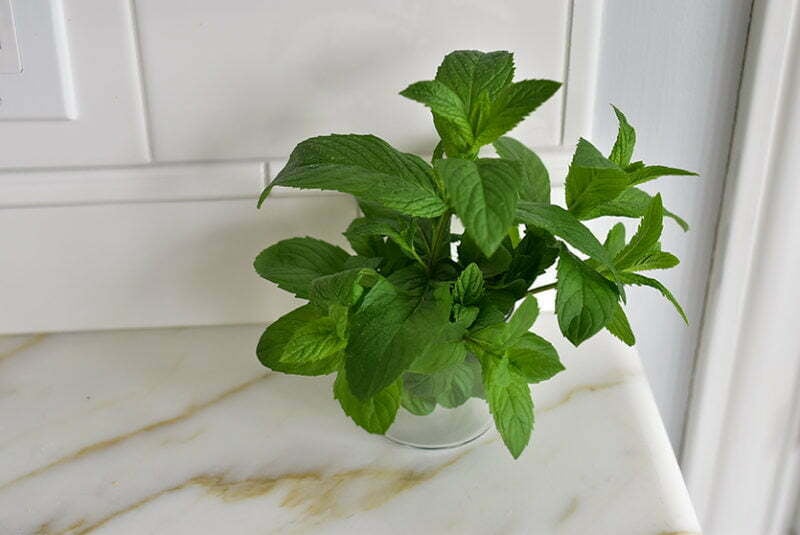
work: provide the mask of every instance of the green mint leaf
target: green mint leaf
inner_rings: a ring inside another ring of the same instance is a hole
[[[470,331],[466,339],[469,350],[479,356],[495,356],[499,357],[504,354],[507,337],[507,327],[504,316],[500,315],[499,317],[493,318],[494,321],[485,325],[476,324]]]
[[[552,234],[539,228],[529,227],[526,231],[525,235],[514,250],[512,260],[503,278],[504,283],[509,284],[516,280],[523,280],[526,291],[538,276],[542,274],[554,263],[559,251],[556,241]]]
[[[496,426],[508,450],[514,458],[518,458],[530,440],[534,422],[532,397],[526,379],[513,370],[508,359],[491,357],[482,359],[485,394]]]
[[[629,165],[633,152],[636,140],[636,134],[634,129],[628,122],[624,114],[616,107],[611,105],[617,117],[619,125],[618,134],[610,155],[608,159],[621,167],[625,167]]]
[[[472,97],[471,101],[483,94],[487,94],[490,98],[494,98],[498,94],[511,83],[515,70],[513,54],[506,51],[493,51],[491,52],[483,53],[475,65],[472,80]]]
[[[641,161],[637,161],[631,163],[624,167],[624,169],[627,173],[631,173],[635,171],[644,167],[646,165]]]
[[[603,246],[586,226],[581,223],[575,216],[558,206],[542,203],[534,203],[519,201],[517,208],[517,220],[522,223],[543,229],[552,234],[561,238],[570,245],[593,258],[613,273],[616,271],[611,257]]]
[[[533,333],[525,332],[507,351],[507,355],[513,368],[523,376],[528,383],[538,383],[549,379],[565,369],[559,358],[555,348],[545,339]]]
[[[512,261],[512,252],[513,248],[504,240],[495,252],[487,258],[481,251],[476,242],[469,235],[464,234],[457,248],[459,261],[463,265],[467,265],[471,263],[477,264],[481,270],[485,278],[493,277],[507,271]]]
[[[379,434],[384,434],[394,421],[400,402],[401,391],[399,381],[394,382],[367,399],[360,399],[353,395],[345,371],[341,370],[337,375],[333,388],[334,392],[334,398],[338,400],[345,413],[358,425],[370,433]]]
[[[603,216],[610,216],[639,218],[643,216],[652,201],[652,196],[637,188],[630,187],[613,200],[595,207],[582,219],[591,219]],[[689,227],[688,223],[677,215],[665,209],[664,215],[674,220],[684,231],[688,231]]]
[[[603,245],[611,257],[616,257],[619,252],[626,246],[626,233],[624,225],[621,223],[616,223],[609,231]]]
[[[435,166],[437,172],[444,182],[452,207],[485,256],[489,257],[496,251],[513,222],[520,185],[520,174],[518,164],[512,161],[499,159],[481,159],[474,161],[448,158],[436,161]]]
[[[525,280],[521,279],[517,279],[506,281],[504,276],[501,280],[494,283],[491,288],[487,290],[487,295],[491,296],[491,301],[496,303],[499,309],[499,304],[503,302],[507,299],[511,301],[507,308],[502,310],[512,311],[516,302],[526,296],[531,285]]]
[[[470,263],[465,270],[461,272],[455,283],[453,290],[453,297],[456,302],[462,305],[472,305],[478,302],[485,293],[483,274],[476,263]]]
[[[520,142],[510,137],[501,137],[492,143],[498,155],[504,159],[519,161],[522,172],[522,181],[520,191],[520,200],[527,201],[549,203],[551,190],[548,172],[538,155]]]
[[[401,292],[387,280],[380,280],[368,293],[350,320],[350,336],[346,351],[345,365],[354,395],[362,399],[369,397],[392,382],[406,369],[421,372],[431,372],[461,362],[466,357],[466,348],[462,340],[466,331],[462,325],[450,321],[450,310],[452,302],[449,287],[442,286],[431,294],[417,297]]]
[[[365,217],[376,219],[387,219],[396,220],[399,222],[410,222],[412,218],[409,216],[395,210],[387,207],[377,202],[364,200],[365,199],[357,199],[357,203],[361,212],[362,212]]]
[[[514,71],[513,55],[508,52],[500,51],[486,53],[473,50],[461,50],[452,52],[446,56],[437,71],[436,80],[444,84],[454,91],[465,105],[467,110],[472,110],[473,100],[477,99],[480,94],[485,92],[489,97],[493,97],[502,89],[512,82]]]
[[[345,261],[350,257],[344,250],[321,240],[306,237],[304,238],[295,238],[279,241],[261,252],[254,261],[254,268],[260,276],[275,283],[282,289],[292,293],[301,298],[308,298],[311,282],[318,277],[342,271]]]
[[[530,330],[539,314],[539,305],[534,295],[528,295],[520,304],[507,323],[506,328],[507,335],[506,336],[508,342],[513,343]]]
[[[377,202],[387,207],[406,214],[422,217],[436,217],[444,212],[445,204],[438,195],[430,166],[419,157],[397,151],[386,142],[372,135],[334,135],[310,138],[299,144],[293,151],[286,166],[262,193],[259,206],[275,185],[309,189],[333,190],[351,194],[361,199]]]
[[[526,378],[527,382],[533,383],[543,381],[550,378],[564,369],[553,346],[542,338],[528,331],[535,318],[533,306],[529,304],[530,309],[526,312],[524,308],[515,313],[521,315],[516,319],[512,318],[508,323],[496,323],[471,332],[467,340],[471,350],[484,359],[508,357],[514,371]]]
[[[393,241],[389,240],[384,243],[382,261],[379,270],[380,272],[392,274],[410,267],[421,267],[421,264],[410,259],[408,255],[398,246]]]
[[[458,303],[453,304],[453,315],[455,323],[456,323],[466,329],[473,325],[477,318],[480,312],[480,308],[476,306],[465,306]]]
[[[471,132],[468,137],[463,134],[461,128],[450,121],[434,113],[433,118],[434,126],[441,139],[437,147],[441,146],[444,153],[451,157],[458,157],[463,156],[472,157],[478,153],[473,148],[474,142]],[[432,158],[432,163],[434,163],[442,157]]]
[[[328,307],[328,315],[334,322],[336,332],[339,338],[345,341],[345,346],[348,336],[349,314],[349,307],[337,304],[333,304]]]
[[[655,279],[633,273],[620,273],[619,277],[619,281],[624,284],[629,285],[647,286],[657,290],[670,302],[672,303],[684,321],[688,324],[688,318],[680,304],[671,292],[661,283]]]
[[[377,269],[380,265],[383,259],[374,257],[369,257],[357,255],[349,257],[345,262],[343,267],[346,269],[361,269],[359,268]]]
[[[440,140],[435,147],[433,153],[431,160],[432,164],[436,160],[443,158],[445,151],[444,142]]]
[[[571,162],[571,165],[584,168],[607,169],[617,169],[622,170],[616,164],[608,159],[592,144],[584,138],[580,138],[576,146],[576,149]]]
[[[454,408],[464,403],[478,391],[483,390],[480,386],[481,377],[480,370],[480,365],[474,357],[470,357],[458,363],[433,373],[422,373],[408,372],[403,375],[403,389],[410,401],[415,405],[414,409],[419,411],[427,408],[430,402],[438,403],[447,408]]]
[[[629,180],[631,185],[637,185],[665,176],[698,176],[698,173],[681,169],[662,166],[643,166],[629,173]]]
[[[613,335],[629,346],[635,345],[635,337],[625,313],[621,305],[617,303],[610,321],[606,326],[606,329]]]
[[[651,270],[668,269],[677,266],[680,262],[678,258],[668,252],[658,251],[651,251],[625,270],[634,272]]]
[[[471,137],[471,127],[468,120],[468,111],[460,97],[446,85],[436,80],[413,83],[400,93],[400,95],[425,105],[442,118],[446,119],[463,128],[465,135]]]
[[[417,251],[431,264],[435,265],[441,261],[449,261],[451,256],[451,244],[453,237],[450,233],[450,227],[452,220],[452,216],[448,216],[444,223],[444,228],[439,227],[440,221],[432,219],[422,219],[416,218],[413,222],[416,228],[414,244]],[[442,233],[441,239],[437,239],[436,235],[439,231]]]
[[[449,380],[446,387],[438,392],[436,398],[437,402],[442,406],[446,408],[455,408],[463,404],[474,396],[476,389],[481,389],[481,365],[475,357],[468,357],[467,359],[443,372],[449,374]]]
[[[518,281],[518,283],[504,288],[487,290],[485,300],[498,310],[506,317],[512,311],[515,304],[524,294],[527,288],[521,289],[524,285],[524,281]]]
[[[357,243],[363,250],[365,244],[369,244],[369,250],[373,250],[377,245],[370,239],[388,237],[405,253],[411,258],[420,259],[414,247],[415,228],[411,220],[403,220],[384,218],[361,217],[353,220],[344,234],[355,250]]]
[[[322,320],[329,320],[311,305],[304,305],[283,316],[267,327],[260,339],[256,350],[259,361],[265,366],[277,372],[301,375],[325,375],[337,370],[342,361],[343,340],[338,340],[336,325],[331,333],[326,328],[308,327]],[[304,338],[307,334],[304,330],[318,331],[312,334],[313,343],[319,343],[319,350],[315,353],[309,345],[303,350],[304,344],[310,343]],[[291,357],[287,359],[287,348],[291,353]]]
[[[401,406],[411,413],[418,416],[424,416],[430,414],[436,408],[436,398],[427,396],[419,396],[415,394],[407,388],[402,388],[401,397]]]
[[[612,162],[604,158],[598,150],[582,137],[579,142],[565,182],[566,202],[569,211],[581,219],[587,219],[594,208],[618,197],[629,185],[627,174]]]
[[[487,91],[483,91],[472,100],[470,114],[470,121],[474,133],[480,133],[487,126],[488,122],[491,118],[492,106],[492,98]],[[482,144],[474,141],[469,148],[468,154],[476,154]]]
[[[469,138],[460,134],[460,128],[444,117],[434,114],[434,125],[442,138],[444,151],[450,157],[466,157],[470,159],[476,155],[479,145],[474,143],[474,133],[481,130],[489,118],[491,111],[491,104],[498,92],[511,83],[514,70],[512,54],[502,51],[488,53],[466,50],[457,51],[447,55],[437,71],[436,80],[451,89],[459,98],[464,106],[471,130]]]
[[[414,313],[408,318],[395,337],[390,350],[396,360],[402,360],[405,354],[414,355],[409,367],[412,372],[423,373],[432,373],[462,362],[466,356],[466,347],[463,341],[466,329],[461,323],[449,321],[452,303],[449,288],[442,286],[424,299]]]
[[[412,395],[419,398],[435,400],[438,393],[448,387],[451,377],[449,373],[445,372],[427,374],[414,372],[410,371],[403,374],[402,381],[403,389]]]
[[[556,310],[559,326],[565,337],[576,346],[600,331],[611,320],[618,298],[618,294],[613,284],[568,251],[562,250],[560,254],[557,269]]]
[[[505,322],[506,316],[485,296],[479,305],[479,312],[474,322],[470,327],[470,332],[478,331],[489,326]]]
[[[356,268],[316,278],[312,281],[309,298],[313,303],[321,305],[325,309],[331,305],[336,304],[349,307],[355,304],[363,294],[364,289],[375,285],[380,277],[372,268]]]
[[[350,319],[350,329],[349,342],[346,349],[345,368],[347,372],[348,382],[354,395],[360,399],[366,399],[374,395],[394,382],[417,355],[411,354],[402,354],[398,356],[393,350],[394,338],[414,309],[418,305],[418,300],[401,292],[387,280],[381,279],[372,287]]]
[[[346,233],[342,233],[348,241],[352,249],[359,257],[372,259],[375,258],[379,259],[378,267],[384,258],[390,255],[387,251],[386,244],[382,237],[377,235],[366,235],[355,233]]]
[[[632,266],[639,260],[649,253],[658,242],[663,229],[663,206],[660,194],[658,194],[653,199],[644,215],[636,232],[629,242],[616,256],[614,260],[615,265],[620,269],[626,269]]]
[[[345,348],[347,341],[341,337],[346,325],[346,316],[340,316],[338,318],[324,317],[311,321],[298,328],[287,342],[280,358],[283,363],[292,364],[304,364],[325,359],[334,355],[340,354]]]
[[[429,107],[436,117],[439,124],[442,120],[448,127],[438,129],[446,145],[450,144],[461,147],[470,147],[473,142],[473,135],[472,128],[469,118],[469,111],[457,93],[439,80],[416,82],[400,92],[402,96],[421,103]]]
[[[499,92],[491,105],[488,117],[481,122],[485,123],[476,132],[476,144],[479,146],[491,143],[513,128],[527,116],[553,95],[560,88],[561,83],[550,80],[525,80],[508,85]]]
[[[672,219],[685,232],[689,230],[689,224],[682,218],[676,214],[672,212],[665,209],[664,211],[664,215]]]
[[[387,280],[396,288],[403,293],[418,300],[429,290],[430,282],[427,272],[420,266],[416,264],[412,264],[389,274]]]
[[[365,218],[356,218],[380,221],[390,225],[396,231],[402,233],[413,227],[413,218],[374,202],[359,200],[358,205]],[[375,258],[386,257],[390,255],[381,235],[366,233],[349,233],[344,233],[354,251],[360,255]]]

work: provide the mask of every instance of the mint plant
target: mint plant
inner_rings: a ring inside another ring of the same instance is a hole
[[[559,82],[537,79],[513,81],[514,63],[510,52],[455,51],[444,58],[433,80],[414,83],[399,94],[429,107],[440,139],[429,164],[418,156],[401,152],[376,136],[351,134],[314,137],[298,144],[285,167],[259,197],[259,208],[275,186],[341,191],[357,197],[362,213],[344,232],[352,251],[309,237],[286,239],[259,253],[253,266],[260,275],[308,302],[269,325],[257,345],[260,363],[278,372],[302,375],[337,374],[332,391],[345,413],[369,433],[386,433],[400,408],[422,416],[438,407],[455,408],[473,397],[485,398],[507,449],[516,459],[528,444],[535,419],[529,385],[547,380],[564,369],[552,344],[530,331],[539,313],[536,294],[555,289],[557,322],[563,335],[576,346],[605,328],[629,346],[636,342],[623,307],[627,285],[649,286],[660,292],[687,319],[678,302],[660,282],[640,272],[675,267],[679,259],[661,249],[659,241],[665,216],[687,230],[686,222],[664,208],[660,195],[651,196],[637,186],[665,175],[696,175],[690,171],[632,161],[636,133],[621,111],[614,107],[620,130],[608,157],[584,138],[579,141],[565,181],[566,209],[551,203],[551,187],[547,170],[535,152],[505,134],[560,89]],[[627,239],[624,225],[617,223],[601,243],[582,222],[607,216],[641,219],[634,235]],[[556,282],[536,285],[537,280],[554,264]],[[452,232],[454,215],[463,223],[464,233]],[[498,157],[481,157],[480,151],[491,146]]]

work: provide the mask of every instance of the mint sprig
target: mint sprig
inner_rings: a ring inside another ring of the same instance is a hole
[[[664,208],[661,196],[648,194],[637,186],[661,177],[695,175],[688,170],[634,161],[636,131],[619,108],[613,108],[619,123],[618,137],[607,156],[585,139],[579,140],[565,181],[565,209],[551,203],[550,174],[535,152],[506,134],[559,89],[559,82],[533,79],[514,81],[515,66],[512,53],[465,50],[447,54],[432,80],[413,83],[400,94],[429,108],[439,137],[430,164],[372,135],[336,134],[308,139],[294,149],[287,164],[259,197],[260,207],[275,186],[341,191],[355,196],[363,213],[344,232],[352,252],[311,237],[293,238],[275,243],[259,254],[254,264],[259,275],[308,302],[267,326],[256,350],[261,363],[278,372],[302,375],[337,374],[333,392],[346,414],[369,433],[386,433],[400,409],[419,415],[459,406],[475,396],[486,399],[504,443],[516,459],[530,441],[534,418],[530,385],[549,379],[564,369],[552,344],[531,331],[540,312],[535,294],[555,289],[557,322],[564,336],[577,346],[604,328],[629,346],[636,342],[623,306],[626,285],[648,286],[663,294],[686,320],[684,312],[666,286],[641,272],[673,268],[680,261],[660,246],[665,216],[687,229],[687,223]],[[610,216],[640,219],[637,230],[628,238],[623,224],[615,224],[601,243],[583,221]],[[554,272],[556,282],[536,283],[545,272]],[[452,218],[462,221],[464,233],[453,234]],[[493,148],[497,157],[480,152]]]

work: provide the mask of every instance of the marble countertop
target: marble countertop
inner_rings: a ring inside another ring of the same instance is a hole
[[[469,445],[445,451],[418,451],[360,431],[342,413],[331,395],[331,378],[297,378],[269,372],[257,363],[253,351],[262,327],[237,326],[0,337],[0,532],[4,534],[206,534],[329,533],[499,534],[686,535],[699,533],[695,515],[636,353],[604,333],[576,349],[556,343],[568,371],[533,389],[537,421],[531,445],[516,462],[505,451],[494,430]],[[552,314],[539,319],[535,331],[559,342]]]

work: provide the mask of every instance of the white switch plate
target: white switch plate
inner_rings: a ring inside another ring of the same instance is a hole
[[[10,0],[0,0],[0,74],[18,74],[22,72],[22,67],[18,47],[15,24]]]

